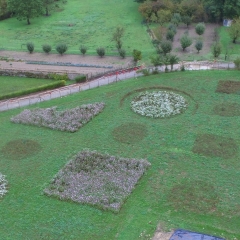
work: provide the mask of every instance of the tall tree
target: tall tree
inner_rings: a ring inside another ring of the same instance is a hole
[[[48,16],[49,16],[49,12],[53,3],[54,3],[54,0],[42,0],[43,6],[45,10],[45,15]]]
[[[234,19],[234,20],[231,26],[230,26],[228,31],[233,43],[236,43],[236,41],[240,36],[240,18],[236,19]]]
[[[7,12],[7,1],[5,0],[0,0],[0,16],[6,14]]]
[[[14,12],[18,20],[27,20],[27,24],[30,24],[30,19],[31,19],[40,15],[43,13],[43,4],[42,0],[8,0],[8,7],[10,11]]]
[[[209,16],[218,21],[220,20],[221,22],[224,18],[228,18],[232,19],[240,15],[240,0],[204,0],[204,3],[206,11]]]

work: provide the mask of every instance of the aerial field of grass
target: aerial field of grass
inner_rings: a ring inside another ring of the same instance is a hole
[[[0,27],[1,31],[0,38],[0,48],[7,50],[21,51],[26,50],[26,42],[34,42],[36,51],[42,51],[42,45],[46,43],[52,45],[53,50],[58,43],[65,42],[68,46],[68,53],[78,54],[80,45],[85,45],[89,48],[87,54],[96,54],[96,47],[105,47],[108,55],[117,55],[115,44],[111,39],[116,27],[120,25],[126,30],[123,39],[123,47],[130,56],[134,48],[144,51],[144,55],[150,55],[154,50],[149,37],[146,31],[146,27],[141,24],[142,18],[138,10],[138,3],[126,0],[119,1],[115,0],[111,1],[107,0],[94,0],[86,3],[85,1],[72,0],[62,5],[59,12],[52,12],[50,17],[42,16],[31,20],[31,25],[27,25],[25,21],[19,21],[15,18],[8,19],[0,22]]]
[[[182,228],[219,236],[228,239],[240,239],[240,187],[239,176],[240,164],[239,139],[240,120],[239,104],[240,80],[239,71],[197,71],[195,72],[181,72],[155,75],[128,80],[28,107],[30,109],[38,107],[45,108],[56,106],[61,110],[73,108],[83,104],[98,102],[105,102],[105,107],[101,113],[75,133],[63,132],[46,128],[12,123],[9,118],[20,113],[23,109],[17,109],[0,113],[0,130],[3,137],[0,140],[0,172],[5,175],[8,182],[8,192],[0,202],[1,229],[0,239],[119,239],[123,240],[146,239],[153,235],[158,222],[165,231],[171,229]],[[85,148],[126,158],[147,159],[151,165],[139,182],[118,213],[101,210],[97,208],[45,196],[43,191],[57,172],[77,153]],[[182,114],[169,118],[148,118],[135,113],[130,108],[131,100],[140,92],[155,90],[173,91],[184,97],[188,103],[188,107]]]

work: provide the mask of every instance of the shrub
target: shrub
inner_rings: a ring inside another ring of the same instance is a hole
[[[101,47],[98,47],[100,48],[96,48],[98,49],[96,50],[98,55],[102,58],[105,54],[105,48]]]
[[[182,17],[182,22],[187,25],[187,27],[191,24],[192,20],[193,19],[189,16],[187,15]]]
[[[217,58],[218,58],[221,53],[222,48],[220,43],[219,42],[215,42],[212,47],[212,52],[214,57]]]
[[[66,81],[70,80],[67,74],[66,73],[64,74],[59,74],[53,73],[48,75],[50,79],[53,79],[59,81],[63,80]]]
[[[168,30],[166,34],[166,39],[173,42],[175,33],[171,30]]]
[[[123,49],[119,49],[119,55],[123,58],[125,58],[126,54],[126,51]]]
[[[173,65],[178,63],[179,59],[176,55],[171,55],[167,56],[169,57],[169,62],[171,66],[171,72],[173,69]]]
[[[240,57],[237,57],[234,61],[235,67],[237,70],[240,70]]]
[[[75,79],[74,80],[78,83],[86,82],[87,79],[86,75],[82,75],[75,77]]]
[[[192,44],[192,39],[186,34],[184,34],[181,38],[180,40],[183,51]]]
[[[195,45],[196,50],[197,48],[198,54],[201,49],[202,51],[203,44],[202,40],[197,40],[195,44]]]
[[[168,31],[169,30],[175,33],[173,34],[176,34],[177,30],[176,26],[174,24],[170,23],[168,27]]]
[[[142,54],[141,51],[134,49],[133,52],[133,59],[136,64],[139,60],[143,59],[142,58]]]
[[[42,47],[43,51],[48,54],[49,53],[50,53],[52,48],[51,47],[49,44],[44,44]]]
[[[59,54],[63,55],[67,50],[68,48],[66,44],[65,43],[61,43],[56,46],[56,50]]]
[[[30,52],[28,53],[32,53],[34,50],[34,44],[32,42],[28,42],[27,45],[27,50]]]
[[[178,13],[174,13],[173,17],[172,17],[171,21],[174,25],[178,26],[178,25],[181,21],[181,15]]]
[[[203,23],[198,23],[195,28],[195,30],[198,35],[202,35],[205,31],[205,24]]]
[[[85,55],[87,51],[87,47],[83,45],[81,45],[79,49],[82,54]]]
[[[142,72],[144,76],[149,76],[150,74],[150,70],[148,69],[144,69],[140,72]]]
[[[160,45],[161,48],[164,54],[165,55],[170,52],[171,52],[172,48],[172,42],[167,40],[163,41],[162,41]]]
[[[162,57],[158,55],[159,56],[149,58],[151,59],[151,63],[156,67],[158,66],[162,66],[163,65],[163,61]]]

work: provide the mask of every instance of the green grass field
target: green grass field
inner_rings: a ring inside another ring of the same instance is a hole
[[[1,86],[0,91],[0,96],[16,92],[21,91],[27,90],[31,88],[37,87],[41,87],[39,86],[50,84],[55,82],[55,80],[47,79],[37,79],[33,78],[17,77],[4,76],[0,76],[0,82]]]
[[[94,0],[87,3],[82,1],[72,0],[63,5],[63,10],[59,12],[51,12],[52,16],[46,17],[44,16],[30,20],[32,24],[28,26],[24,20],[20,22],[15,18],[8,19],[0,22],[1,35],[0,36],[0,47],[7,50],[22,51],[26,50],[25,44],[30,41],[34,43],[36,51],[42,51],[42,45],[47,43],[52,45],[53,50],[58,43],[64,42],[69,46],[68,53],[79,54],[79,45],[86,45],[88,48],[88,54],[96,54],[96,48],[101,46],[107,48],[107,54],[113,55],[117,54],[115,43],[111,41],[113,33],[118,25],[124,26],[125,32],[123,39],[123,47],[130,56],[134,48],[144,51],[145,55],[151,54],[154,50],[145,27],[141,24],[142,18],[138,10],[138,4],[133,1],[123,0],[122,1]]]
[[[232,41],[230,37],[228,32],[228,28],[224,27],[220,27],[222,28],[219,28],[219,32],[220,42],[222,46],[222,54],[224,59],[225,52],[226,54],[227,50],[229,55],[230,61],[232,61],[237,57],[239,57],[240,47],[238,40],[236,44],[232,43]]]
[[[159,222],[165,230],[181,228],[212,234],[228,239],[240,239],[240,184],[239,180],[240,160],[239,143],[240,145],[239,130],[240,126],[239,113],[233,106],[239,101],[239,93],[227,94],[215,91],[220,80],[240,81],[239,72],[235,71],[197,71],[195,72],[180,72],[150,76],[125,81],[46,102],[40,103],[28,108],[57,106],[61,109],[68,109],[86,103],[101,101],[106,103],[105,109],[89,123],[75,133],[60,132],[44,128],[11,123],[10,118],[23,110],[17,109],[0,113],[0,128],[1,134],[0,145],[0,172],[6,176],[9,183],[9,191],[0,202],[1,229],[0,234],[0,239],[18,240],[25,239],[109,239],[131,240],[138,239],[149,239],[148,234],[152,236]],[[42,195],[43,190],[52,178],[66,163],[73,156],[84,148],[114,155],[119,155],[123,157],[140,159],[146,158],[152,165],[143,177],[118,214],[101,210],[85,205],[62,201]],[[189,107],[183,114],[167,119],[150,119],[134,113],[130,108],[130,101],[137,94],[133,91],[140,88],[146,89],[152,87],[169,87],[185,97],[189,103]],[[228,104],[233,107],[228,109]]]

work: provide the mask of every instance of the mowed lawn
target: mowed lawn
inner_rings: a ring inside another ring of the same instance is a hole
[[[23,110],[17,109],[0,113],[0,172],[5,175],[9,183],[9,191],[0,202],[0,239],[85,239],[119,239],[123,240],[150,239],[159,223],[164,230],[180,228],[201,232],[231,239],[240,239],[240,154],[239,146],[240,142],[239,99],[239,92],[224,94],[224,85],[218,86],[219,81],[236,81],[240,83],[239,71],[197,71],[195,72],[178,72],[151,76],[128,80],[35,105],[28,108],[57,106],[61,109],[69,109],[86,103],[103,102],[107,105],[101,113],[75,133],[62,132],[44,128],[11,123],[10,118]],[[146,159],[152,164],[127,200],[118,214],[102,210],[86,205],[63,201],[43,195],[43,190],[56,173],[78,152],[86,148],[127,158]],[[130,109],[130,101],[136,94],[134,90],[139,89],[152,91],[153,87],[159,90],[167,87],[185,97],[189,104],[188,108],[183,114],[167,119],[152,119],[138,115]],[[140,127],[134,133],[134,128],[138,123]],[[221,92],[215,92],[217,88]]]
[[[132,54],[133,49],[138,49],[144,52],[146,56],[150,55],[154,52],[154,48],[151,43],[151,40],[146,31],[146,27],[141,24],[142,18],[138,10],[138,3],[126,0],[120,1],[99,0],[87,1],[71,0],[61,6],[58,12],[52,12],[50,17],[42,16],[38,18],[31,19],[31,25],[28,26],[24,20],[20,22],[15,18],[8,19],[0,22],[0,27],[1,31],[0,38],[0,48],[8,50],[22,51],[26,50],[26,42],[34,42],[36,51],[42,51],[42,44],[51,44],[53,51],[58,43],[66,43],[68,46],[68,53],[78,54],[80,45],[86,45],[88,49],[87,54],[92,54],[96,55],[96,48],[101,47],[106,47],[106,54],[113,55],[118,55],[115,44],[112,40],[113,33],[118,26],[124,27],[125,31],[123,39],[123,44],[122,48],[125,49],[128,55]]]
[[[222,55],[224,55],[228,54],[229,56],[229,60],[232,61],[239,57],[240,47],[240,42],[238,39],[235,44],[231,42],[233,41],[232,40],[229,34],[229,28],[227,27],[220,27],[219,32],[220,41],[222,48]]]
[[[0,76],[0,82],[1,86],[0,91],[0,96],[1,96],[12,93],[27,90],[35,87],[39,87],[41,86],[50,84],[56,82],[55,80],[47,79],[40,79],[32,78],[18,77],[4,76]]]

